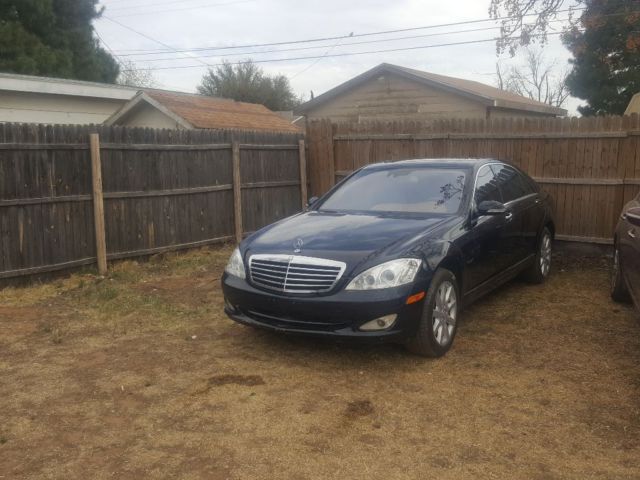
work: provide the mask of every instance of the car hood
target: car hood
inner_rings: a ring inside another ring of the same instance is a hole
[[[311,211],[287,218],[256,233],[247,240],[246,254],[269,253],[282,253],[334,259],[343,261],[352,266],[391,250],[399,254],[415,242],[411,240],[421,236],[448,218],[443,216],[419,217],[341,213]],[[300,252],[294,252],[294,243],[302,241]]]

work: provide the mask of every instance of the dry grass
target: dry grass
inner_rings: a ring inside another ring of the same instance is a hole
[[[428,478],[619,479],[640,477],[640,330],[631,308],[610,303],[607,294],[607,268],[601,259],[560,260],[550,281],[541,287],[514,282],[467,310],[452,352],[442,360],[432,361],[414,357],[395,346],[361,347],[279,336],[238,326],[223,316],[218,279],[230,248],[159,257],[146,263],[118,263],[106,280],[87,273],[33,287],[0,290],[0,478],[110,478],[259,479],[374,478],[419,479]]]

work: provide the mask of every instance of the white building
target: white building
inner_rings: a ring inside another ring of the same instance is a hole
[[[129,87],[91,82],[14,74],[0,73],[0,122],[44,123],[49,124],[100,124],[136,95],[139,89]]]

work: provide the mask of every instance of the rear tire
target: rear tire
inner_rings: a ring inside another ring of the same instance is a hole
[[[539,240],[534,262],[525,273],[525,277],[530,283],[539,284],[543,283],[549,275],[551,268],[551,261],[553,238],[550,231],[547,227],[544,227]]]
[[[619,250],[617,245],[614,245],[614,253],[612,269],[611,284],[610,293],[613,300],[617,302],[628,302],[630,299],[629,293],[625,283],[621,266],[619,260]]]
[[[435,273],[425,299],[422,315],[416,334],[406,344],[407,349],[415,354],[427,357],[441,357],[451,348],[457,329],[460,300],[457,281],[453,273],[445,269],[438,269]]]

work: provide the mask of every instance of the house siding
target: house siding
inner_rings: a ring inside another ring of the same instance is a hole
[[[40,93],[0,91],[0,122],[40,123],[49,124],[100,124],[127,102],[127,100],[98,98]]]
[[[339,121],[396,120],[422,120],[457,117],[472,118],[485,118],[487,109],[483,104],[460,95],[456,95],[443,90],[429,87],[394,74],[384,74],[379,77],[371,79],[331,99],[307,112],[307,119],[329,118],[334,121]]]
[[[162,128],[173,129],[184,129],[175,120],[166,115],[156,108],[151,105],[144,103],[130,113],[117,121],[117,125],[123,126],[136,127]]]

